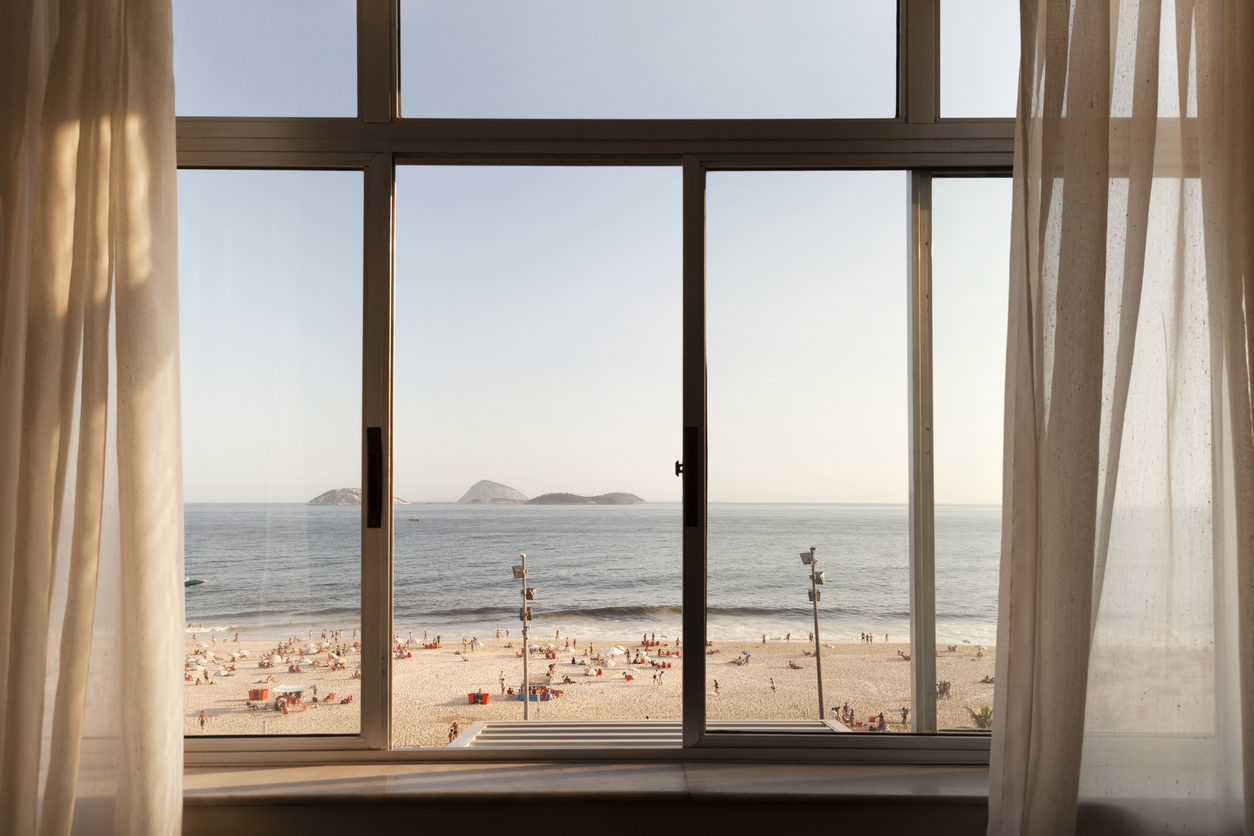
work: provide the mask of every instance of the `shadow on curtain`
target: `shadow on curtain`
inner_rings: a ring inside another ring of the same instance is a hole
[[[0,34],[0,222],[3,240],[0,262],[0,624],[0,833],[174,833],[180,830],[182,765],[181,712],[182,525],[176,250],[176,169],[170,0],[26,0],[6,8]]]

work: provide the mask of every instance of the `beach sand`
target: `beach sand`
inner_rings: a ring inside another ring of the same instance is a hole
[[[360,726],[361,680],[350,677],[360,664],[360,654],[352,649],[346,654],[347,670],[335,671],[310,664],[327,657],[315,654],[302,660],[302,673],[290,673],[286,664],[263,670],[256,663],[274,649],[275,642],[219,642],[210,648],[219,658],[239,649],[248,651],[231,676],[213,676],[224,664],[206,664],[212,685],[185,683],[185,733],[189,735],[261,735],[289,735],[358,733]],[[522,701],[500,697],[499,677],[503,670],[509,687],[522,682],[522,660],[506,642],[490,641],[463,656],[460,640],[437,649],[414,649],[412,658],[394,659],[393,734],[397,748],[445,746],[452,722],[464,728],[478,720],[522,719]],[[707,661],[708,718],[757,720],[814,719],[818,715],[814,659],[802,654],[813,646],[803,641],[715,642]],[[533,680],[556,662],[554,686],[565,693],[556,699],[531,703],[533,717],[544,720],[641,719],[679,719],[681,715],[682,658],[660,657],[658,661],[672,663],[655,686],[652,667],[618,661],[600,676],[586,676],[589,666],[571,665],[572,651],[563,648],[564,641],[557,644],[557,660],[534,654],[529,664]],[[881,642],[877,644],[825,644],[822,651],[824,688],[828,708],[849,703],[859,721],[883,711],[892,731],[903,731],[901,708],[909,706],[910,663],[897,654],[910,650],[906,644]],[[960,644],[954,653],[938,646],[937,679],[952,682],[951,697],[938,702],[938,724],[941,729],[972,729],[977,727],[966,709],[993,704],[993,686],[980,680],[994,674],[995,652],[987,647],[979,659],[977,646]],[[311,702],[312,690],[306,693],[307,710],[283,714],[273,710],[273,693],[262,711],[246,707],[248,689],[275,685],[316,684],[320,701],[334,691],[335,703]],[[467,694],[481,689],[490,695],[489,705],[468,704]],[[746,650],[753,654],[745,666],[730,664]],[[627,667],[641,673],[630,683],[622,675]],[[591,642],[598,651],[611,647],[610,642]],[[675,651],[674,642],[663,642],[662,651]],[[207,714],[203,733],[199,725],[200,712]],[[354,700],[345,706],[338,702],[351,694]],[[189,642],[187,652],[192,655],[198,647]],[[623,643],[633,654],[638,644]],[[790,660],[801,666],[799,671],[787,666]],[[568,675],[574,684],[559,684]]]

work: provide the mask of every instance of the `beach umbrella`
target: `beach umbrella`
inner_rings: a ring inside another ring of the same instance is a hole
[[[284,660],[279,655],[275,654],[270,657],[269,662],[276,664],[280,663]]]
[[[203,672],[206,668],[202,665],[195,665],[191,668],[196,671],[199,672]]]
[[[607,649],[603,651],[604,654],[610,656],[623,655],[627,652],[617,647],[613,647]]]
[[[219,671],[214,672],[214,676],[227,676],[228,672],[223,670],[219,670]]]
[[[245,657],[249,656],[249,652],[246,650],[244,650],[239,652],[240,657]]]
[[[538,650],[540,649],[538,645],[531,644],[533,645],[529,645],[528,649],[534,651],[534,650]]]
[[[198,647],[205,649],[209,648],[211,644],[207,643],[203,643],[203,642],[198,645]]]

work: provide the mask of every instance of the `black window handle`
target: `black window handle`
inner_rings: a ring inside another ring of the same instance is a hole
[[[381,528],[383,503],[383,462],[382,435],[380,427],[368,427],[367,432],[367,480],[366,493],[367,515],[367,528]]]
[[[700,439],[698,427],[685,427],[683,442],[683,463],[676,462],[676,474],[684,474],[683,491],[683,514],[685,527],[697,527],[699,523],[699,511],[701,499],[699,490],[704,471],[700,461]]]

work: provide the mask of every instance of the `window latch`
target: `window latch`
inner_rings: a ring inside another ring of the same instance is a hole
[[[683,467],[682,463],[678,460],[676,460],[675,465],[675,475],[678,477],[682,475],[683,471]]]

